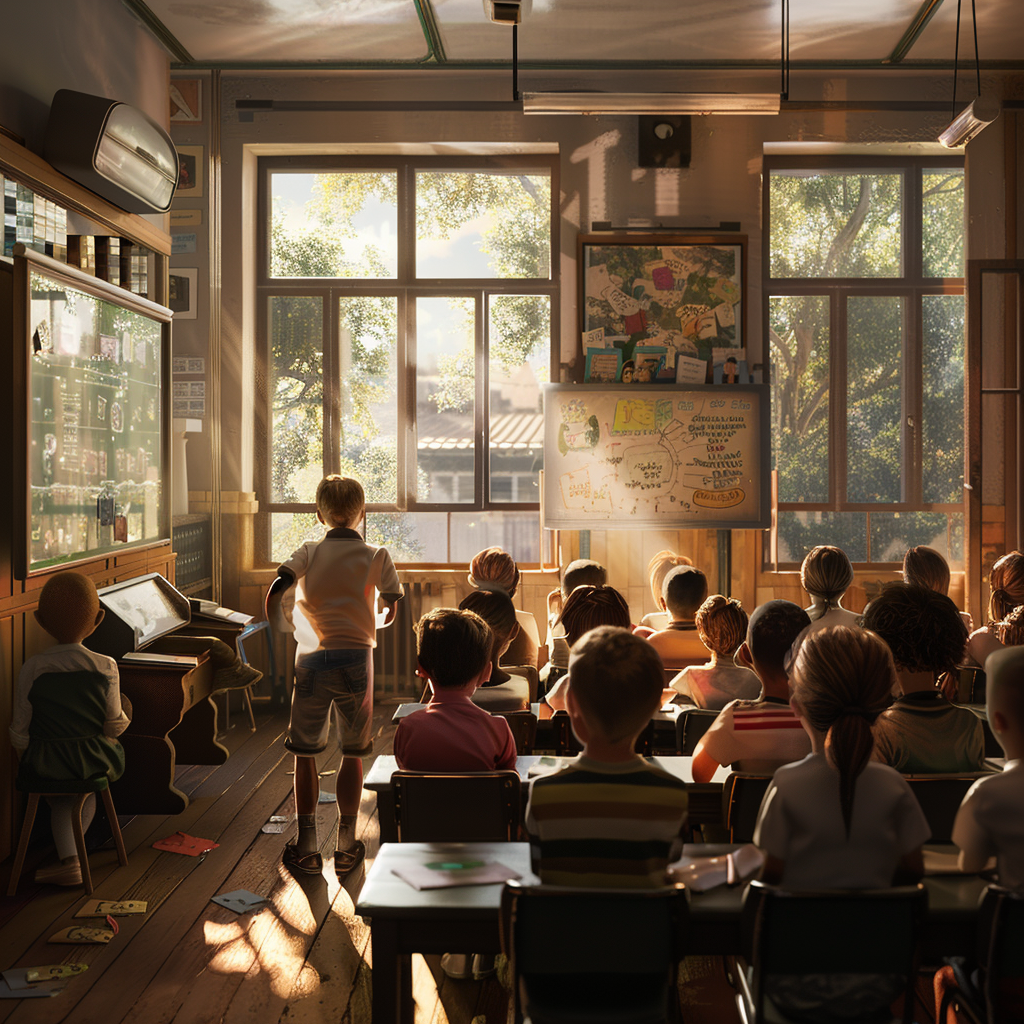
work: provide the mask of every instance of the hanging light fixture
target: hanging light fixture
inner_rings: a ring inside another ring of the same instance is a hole
[[[977,97],[958,115],[956,111],[956,94],[957,88],[960,21],[962,0],[958,0],[955,44],[952,113],[952,122],[938,135],[938,140],[945,148],[954,148],[964,146],[974,138],[989,124],[997,118],[1000,111],[1000,102],[996,97],[982,95],[980,72],[980,60],[978,50],[975,0],[971,0],[977,86]]]

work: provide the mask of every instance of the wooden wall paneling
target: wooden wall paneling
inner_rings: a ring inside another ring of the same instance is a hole
[[[16,619],[13,614],[0,618],[0,694],[4,695],[0,703],[0,736],[6,741],[8,748],[2,752],[6,776],[13,777],[16,760],[13,750],[9,748],[9,728],[12,716],[14,691],[18,670],[22,661],[20,650],[16,651],[15,636]],[[0,790],[0,822],[4,827],[0,829],[0,860],[5,859],[12,853],[14,838],[18,833],[15,806],[14,794],[11,786],[2,786]]]

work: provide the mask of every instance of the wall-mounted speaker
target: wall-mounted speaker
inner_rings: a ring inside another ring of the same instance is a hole
[[[691,156],[691,117],[686,115],[645,115],[638,118],[638,166],[654,168],[689,168]]]

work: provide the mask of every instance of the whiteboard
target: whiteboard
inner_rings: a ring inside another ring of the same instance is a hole
[[[549,529],[630,529],[639,527],[680,528],[759,529],[770,526],[770,475],[769,391],[767,385],[656,385],[554,384],[544,387],[544,526]]]

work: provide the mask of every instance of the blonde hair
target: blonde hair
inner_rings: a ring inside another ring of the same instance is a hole
[[[800,577],[801,586],[813,597],[822,599],[827,609],[838,602],[853,581],[854,577],[852,566],[848,557],[842,549],[829,545],[817,545],[807,554],[801,566]]]
[[[851,824],[856,781],[870,759],[874,744],[871,725],[889,705],[896,677],[892,655],[884,640],[872,631],[836,626],[803,633],[798,644],[790,675],[793,699],[801,714],[813,728],[825,735],[824,751],[829,764],[839,772],[841,810],[848,836]]]
[[[665,675],[660,657],[650,644],[623,628],[601,626],[587,632],[573,648],[568,671],[570,692],[588,726],[611,743],[638,736],[660,705]]]
[[[492,546],[477,553],[471,561],[468,581],[473,587],[481,589],[499,589],[511,597],[515,595],[520,579],[520,573],[513,557],[499,546]]]
[[[78,572],[64,571],[49,578],[40,591],[36,615],[37,620],[44,629],[60,643],[78,642],[91,633],[100,607],[96,586],[90,578]]]
[[[665,578],[671,570],[679,566],[690,566],[694,564],[689,557],[664,549],[653,556],[648,565],[648,578],[650,587],[656,606],[661,607],[660,603],[663,596],[663,586]]]
[[[352,528],[357,524],[363,513],[365,502],[363,487],[357,479],[331,474],[322,479],[317,488],[315,499],[317,509],[325,523],[330,527],[335,528],[341,527]]]
[[[722,657],[731,657],[745,640],[748,623],[748,618],[739,601],[715,594],[709,597],[703,602],[697,611],[695,621],[699,637],[707,648]]]
[[[1013,551],[1004,555],[995,562],[990,573],[991,594],[989,611],[991,619],[995,621],[1005,619],[1012,610],[1024,603],[1024,555],[1019,551]]]
[[[908,549],[903,559],[903,579],[905,583],[919,585],[944,595],[948,595],[950,580],[950,571],[947,561],[941,553],[930,547],[919,545]]]

